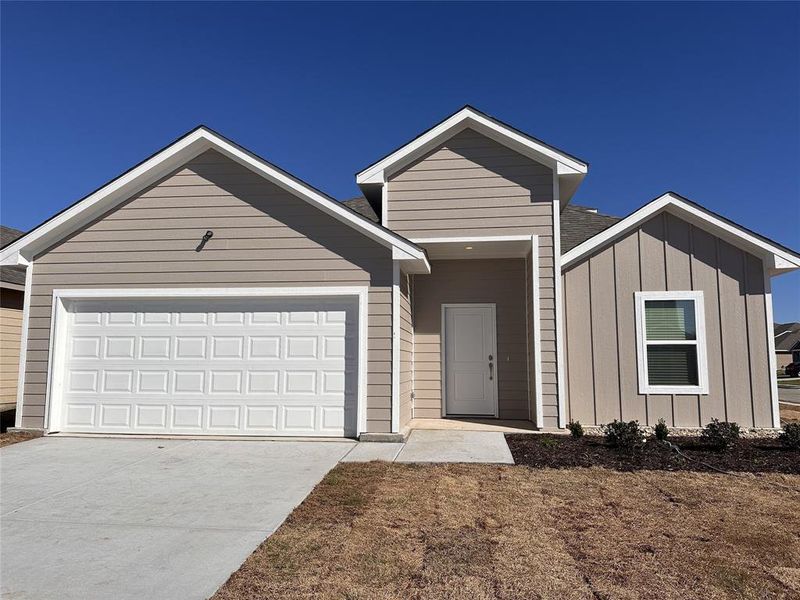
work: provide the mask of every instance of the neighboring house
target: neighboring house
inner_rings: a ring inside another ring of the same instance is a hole
[[[25,268],[17,266],[0,266],[0,412],[11,410],[16,407],[20,354],[20,342],[22,330],[22,320],[25,279]],[[5,246],[22,236],[24,232],[16,229],[0,225],[0,246]]]
[[[569,203],[588,171],[587,163],[467,106],[359,173],[356,178],[364,196],[342,204],[204,126],[194,130],[1,250],[2,265],[27,265],[25,360],[18,426],[72,432],[397,437],[414,418],[481,417],[530,420],[539,428],[564,428],[570,419],[596,425],[618,418],[696,428],[716,417],[755,427],[778,427],[770,277],[800,268],[800,255],[669,192],[621,220]]]
[[[776,358],[776,366],[780,371],[792,362],[800,362],[800,323],[774,324],[774,339]]]

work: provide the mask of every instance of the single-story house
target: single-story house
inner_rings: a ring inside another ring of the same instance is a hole
[[[788,365],[793,362],[800,362],[800,323],[794,322],[795,323],[774,324],[774,341],[776,356],[776,363],[777,369],[782,370]]]
[[[16,409],[20,359],[20,343],[22,332],[23,301],[25,282],[25,268],[18,266],[0,266],[0,412]],[[24,232],[13,228],[0,225],[0,246],[5,246],[22,236]]]
[[[408,429],[413,419],[486,418],[529,420],[537,428],[564,428],[571,419],[590,425],[626,418],[652,425],[663,417],[670,426],[699,427],[715,417],[759,428],[779,427],[770,277],[800,268],[800,254],[669,191],[620,220],[569,203],[588,172],[588,163],[467,106],[359,172],[355,179],[364,196],[343,204],[205,126],[199,126],[1,250],[0,264],[27,267],[17,426],[55,432],[193,435],[345,436],[392,440]]]

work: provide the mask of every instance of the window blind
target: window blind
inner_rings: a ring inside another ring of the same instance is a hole
[[[646,300],[645,307],[646,339],[650,341],[696,340],[696,330],[694,305],[692,300]]]
[[[697,350],[696,345],[648,345],[647,352],[648,380],[650,385],[698,385]]]

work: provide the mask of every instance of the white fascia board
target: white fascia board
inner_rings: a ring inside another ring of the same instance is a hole
[[[418,238],[412,238],[412,242],[416,244],[454,243],[503,242],[530,241],[532,237],[530,234],[523,234],[519,235],[478,236],[444,237]]]
[[[743,228],[736,226],[709,213],[685,201],[673,193],[666,193],[605,230],[572,249],[561,257],[561,267],[564,268],[625,234],[656,214],[665,211],[699,226],[710,229],[717,236],[744,250],[765,258],[771,257],[774,271],[784,271],[800,269],[800,258],[773,244],[752,234]]]
[[[587,165],[542,143],[537,142],[508,127],[504,126],[467,106],[438,125],[378,162],[356,175],[357,184],[380,183],[385,181],[386,177],[426,151],[466,128],[472,128],[496,141],[555,169],[558,174],[584,174],[589,170]]]
[[[20,260],[28,260],[54,242],[109,210],[138,191],[205,151],[213,148],[340,221],[360,231],[375,241],[387,247],[400,249],[415,260],[426,261],[424,252],[402,237],[361,218],[332,198],[328,197],[263,160],[249,153],[207,129],[201,128],[195,130],[105,186],[19,239],[0,252],[0,265],[23,264]]]

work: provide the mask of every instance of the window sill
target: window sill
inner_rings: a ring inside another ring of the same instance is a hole
[[[639,393],[645,395],[670,395],[674,394],[683,395],[708,395],[709,393],[708,389],[701,386],[643,386],[639,388]]]

